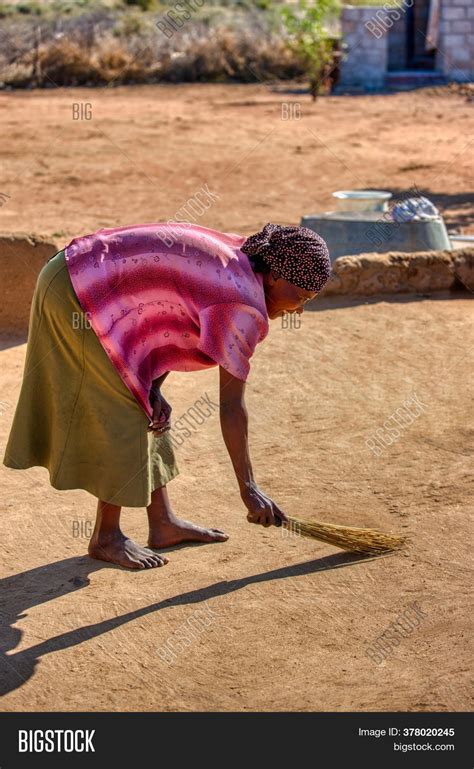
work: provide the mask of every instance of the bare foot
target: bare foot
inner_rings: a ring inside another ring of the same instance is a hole
[[[117,534],[106,536],[103,535],[93,536],[89,544],[88,551],[90,557],[100,560],[110,562],[128,569],[139,569],[152,568],[165,565],[169,561],[166,557],[152,552],[152,551],[139,545],[132,540],[126,537],[121,532]]]
[[[150,534],[148,543],[148,547],[157,549],[172,546],[184,542],[203,542],[207,543],[216,542],[224,542],[230,537],[221,530],[213,528],[211,529],[202,528],[188,521],[180,519],[174,517],[172,521],[161,521],[150,528]]]

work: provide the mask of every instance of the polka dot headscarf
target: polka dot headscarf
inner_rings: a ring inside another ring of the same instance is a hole
[[[247,238],[240,250],[250,256],[259,256],[277,274],[293,284],[308,291],[319,292],[328,280],[331,274],[331,265],[328,248],[324,240],[315,232],[308,228],[300,226],[282,226],[268,222],[261,231]]]

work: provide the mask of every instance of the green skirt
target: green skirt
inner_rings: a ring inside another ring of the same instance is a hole
[[[148,430],[148,418],[121,378],[86,319],[73,289],[65,259],[64,251],[60,251],[43,267],[38,277],[31,308],[24,374],[19,398],[3,461],[8,468],[19,469],[40,466],[48,468],[51,485],[60,490],[80,488],[88,491],[99,499],[116,505],[143,507],[151,503],[151,492],[169,482],[178,472],[169,433],[157,437]]]

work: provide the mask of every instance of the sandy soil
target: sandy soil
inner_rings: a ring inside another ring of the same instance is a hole
[[[171,218],[205,184],[218,198],[200,219],[201,224],[248,235],[270,219],[281,223],[299,223],[301,215],[333,209],[332,191],[339,189],[382,188],[400,196],[415,185],[443,209],[448,226],[464,227],[466,232],[474,232],[474,200],[471,165],[474,107],[460,95],[438,95],[422,92],[372,96],[324,98],[312,105],[307,96],[298,92],[275,93],[269,86],[222,85],[198,85],[133,87],[113,89],[53,89],[44,91],[0,93],[0,120],[3,126],[0,156],[3,169],[0,193],[9,195],[0,211],[0,230],[25,230],[69,239],[104,227]],[[300,104],[292,113],[288,103]],[[302,119],[281,119],[292,114]]]
[[[226,544],[174,548],[166,568],[133,574],[90,560],[84,553],[95,510],[94,499],[84,491],[59,492],[51,488],[42,467],[23,472],[1,468],[2,613],[4,660],[0,668],[4,709],[73,710],[229,710],[277,709],[325,710],[460,710],[470,708],[468,681],[470,620],[468,599],[471,552],[468,524],[468,466],[470,458],[466,372],[469,353],[468,298],[443,298],[327,307],[305,313],[301,329],[282,329],[278,321],[256,354],[248,389],[253,463],[259,483],[290,513],[332,522],[376,526],[412,537],[407,553],[363,563],[326,545],[247,525],[215,415],[177,450],[182,473],[170,486],[171,497],[181,515],[226,529],[232,536]],[[171,376],[167,391],[177,417],[205,392],[217,401],[216,371]],[[424,408],[420,416],[377,458],[365,442],[414,393]],[[15,345],[1,352],[3,412],[0,427],[3,447],[19,388],[25,345]],[[422,611],[420,622],[383,661],[369,656],[374,640],[416,601]],[[145,511],[130,508],[124,512],[125,530],[142,542],[146,540]],[[169,638],[178,652],[170,657]]]
[[[2,652],[0,675],[4,710],[461,710],[470,708],[468,676],[472,627],[468,605],[471,548],[468,524],[468,465],[472,448],[466,375],[472,349],[468,296],[460,295],[364,302],[326,302],[305,313],[300,329],[283,329],[278,320],[255,356],[248,388],[252,457],[258,481],[289,513],[337,523],[375,526],[412,537],[406,553],[384,559],[361,561],[328,546],[248,525],[214,414],[177,452],[182,473],[169,487],[177,511],[185,517],[226,529],[232,536],[226,544],[175,548],[164,569],[132,574],[91,560],[84,555],[96,501],[84,491],[58,492],[50,487],[45,468],[16,472],[1,466],[0,520]],[[465,154],[473,111],[461,98],[408,95],[324,99],[314,107],[299,95],[276,95],[264,88],[185,86],[107,91],[70,90],[0,95],[0,113],[8,129],[0,150],[7,171],[1,189],[10,195],[1,210],[4,231],[21,230],[68,238],[100,227],[169,218],[205,183],[220,196],[201,222],[224,230],[250,232],[267,221],[298,222],[301,214],[329,208],[333,189],[366,186],[403,190],[415,183],[445,203],[448,221],[465,224],[472,215]],[[0,444],[2,456],[20,386],[25,349],[24,340],[4,338],[0,355]],[[165,390],[177,417],[206,392],[217,401],[217,371],[171,376]],[[408,398],[417,396],[423,412],[377,457],[365,443]],[[417,601],[420,621],[379,663],[369,654],[375,640]],[[145,510],[124,510],[124,530],[142,542],[146,539]],[[303,121],[281,121],[281,100],[301,99]],[[91,101],[93,121],[71,120],[72,101]]]

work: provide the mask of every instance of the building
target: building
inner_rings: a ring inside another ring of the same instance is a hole
[[[338,90],[378,90],[384,88],[406,88],[452,81],[463,82],[474,82],[474,0],[397,0],[397,5],[357,6],[343,6],[341,20],[341,30],[343,45],[343,57]]]

